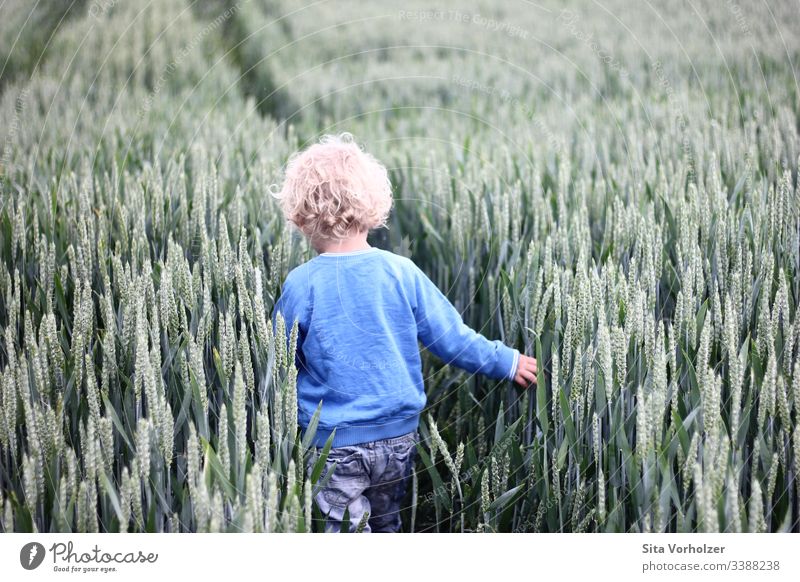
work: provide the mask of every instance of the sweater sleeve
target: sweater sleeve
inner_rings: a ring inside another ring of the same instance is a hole
[[[417,327],[418,337],[424,346],[446,363],[454,365],[471,373],[480,373],[494,379],[514,379],[519,358],[519,351],[505,345],[499,340],[489,340],[466,325],[458,311],[432,281],[418,267],[414,266],[415,292],[412,301]]]

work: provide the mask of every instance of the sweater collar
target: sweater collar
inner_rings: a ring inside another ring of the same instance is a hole
[[[320,257],[341,257],[352,256],[370,253],[378,250],[378,247],[368,247],[370,248],[346,252],[325,252],[318,255]]]

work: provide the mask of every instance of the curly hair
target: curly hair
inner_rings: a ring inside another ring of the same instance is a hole
[[[325,135],[315,144],[290,156],[285,171],[284,181],[280,191],[271,195],[278,198],[285,217],[310,239],[341,239],[363,231],[385,226],[393,203],[390,180],[385,166],[358,146],[350,133],[345,132],[338,135]]]

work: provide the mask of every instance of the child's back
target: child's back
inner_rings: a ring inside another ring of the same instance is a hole
[[[411,260],[376,247],[349,253],[323,253],[293,270],[287,278],[277,307],[289,324],[298,319],[298,419],[301,426],[306,426],[321,400],[322,411],[315,440],[320,447],[336,427],[333,446],[343,446],[402,435],[416,429],[425,399],[418,340],[444,360],[468,371],[481,373],[493,378],[513,379],[519,352],[496,341],[490,341],[463,324],[461,316],[440,291]]]

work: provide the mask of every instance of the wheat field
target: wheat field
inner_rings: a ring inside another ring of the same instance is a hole
[[[322,518],[312,501],[325,456],[307,473],[313,427],[298,429],[294,355],[280,340],[287,324],[271,325],[271,313],[287,271],[314,255],[306,241],[288,229],[270,192],[290,154],[326,133],[349,131],[389,167],[396,203],[387,228],[370,235],[372,244],[413,258],[458,308],[467,324],[539,359],[539,384],[527,390],[458,371],[424,352],[427,397],[417,468],[403,506],[404,531],[426,532],[800,532],[800,278],[800,83],[800,32],[793,2],[744,3],[678,0],[632,8],[620,0],[456,3],[323,1],[305,6],[286,0],[78,0],[71,2],[6,0],[0,10],[0,530],[6,532],[321,532]]]

